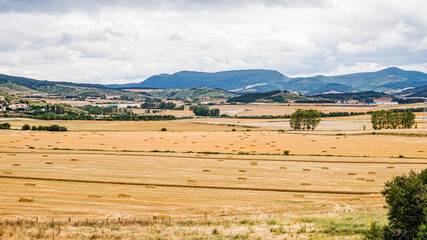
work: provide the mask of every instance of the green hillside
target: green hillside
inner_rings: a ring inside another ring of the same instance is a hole
[[[146,93],[146,94],[151,96],[155,98],[167,99],[176,100],[184,100],[188,99],[193,100],[197,99],[218,98],[229,98],[233,97],[238,96],[238,94],[232,93],[218,88],[198,87],[187,89],[175,89],[159,90],[153,91]]]

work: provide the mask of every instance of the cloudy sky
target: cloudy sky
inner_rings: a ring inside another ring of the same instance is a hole
[[[145,0],[141,1],[125,0],[30,0],[0,0],[0,73],[50,80],[97,83],[115,83],[138,82],[154,74],[169,73],[185,70],[212,72],[239,69],[275,69],[288,76],[305,76],[319,74],[337,74],[376,70],[390,66],[398,66],[408,70],[427,71],[427,5],[425,0],[263,0]]]

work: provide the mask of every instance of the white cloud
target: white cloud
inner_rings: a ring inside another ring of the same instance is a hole
[[[252,68],[274,69],[291,76],[377,70],[387,66],[404,66],[416,69],[425,69],[427,54],[427,5],[421,0],[408,0],[403,3],[397,0],[352,0],[346,1],[332,0],[318,1],[312,0],[300,1],[296,0],[204,1],[189,0],[135,1],[125,0],[95,1],[60,1],[36,0],[32,2],[0,0],[0,70],[4,73],[53,80],[100,83],[140,81],[153,74],[170,73],[183,70],[211,71]]]

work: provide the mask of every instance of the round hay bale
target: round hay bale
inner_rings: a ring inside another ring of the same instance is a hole
[[[350,172],[352,173],[348,173],[348,175],[356,175],[358,174],[354,173]]]
[[[145,188],[156,188],[156,186],[154,185],[146,185]]]
[[[3,174],[12,174],[12,172],[8,171],[4,171]]]
[[[78,159],[72,159],[69,161],[78,161]]]
[[[375,182],[375,180],[373,179],[365,179],[366,182]]]
[[[20,164],[16,163],[14,164],[11,165],[13,166],[20,166]]]
[[[24,186],[35,186],[35,183],[25,183]]]
[[[294,196],[292,197],[301,198],[305,198],[305,195],[300,193],[296,193],[292,195]]]
[[[186,181],[189,183],[196,183],[198,181],[194,180],[189,179],[189,180]]]
[[[311,184],[309,183],[301,183],[301,186],[311,186]]]
[[[241,169],[240,168],[239,172],[247,172],[247,170]]]
[[[203,172],[211,172],[211,170],[207,169],[203,169]]]
[[[46,161],[45,164],[50,164],[50,165],[54,163],[50,161]]]
[[[376,172],[370,171],[369,170],[368,174],[373,174],[371,175],[376,174]]]
[[[394,166],[387,166],[387,169],[394,169]]]
[[[311,171],[311,169],[303,169],[303,171]]]
[[[279,169],[287,169],[287,167],[279,167]]]
[[[321,169],[328,170],[330,168],[328,167],[321,167]]]
[[[42,157],[48,157],[48,155],[42,155]]]
[[[89,194],[88,197],[91,198],[100,198],[102,197],[98,194]]]
[[[223,159],[219,159],[216,161],[221,161],[219,162],[225,161]]]
[[[245,177],[238,177],[238,180],[247,180],[247,178]]]
[[[257,165],[257,162],[250,162],[250,165]]]

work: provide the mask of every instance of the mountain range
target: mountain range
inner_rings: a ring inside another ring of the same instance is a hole
[[[195,87],[201,87],[220,88],[228,91],[240,93],[251,92],[264,92],[276,90],[290,90],[305,95],[310,95],[334,92],[345,92],[374,91],[388,93],[397,93],[407,89],[419,87],[427,85],[427,74],[416,71],[406,71],[396,67],[391,67],[375,72],[366,72],[341,75],[302,77],[291,78],[284,75],[277,71],[271,70],[240,70],[211,73],[184,71],[171,74],[165,74],[155,75],[139,83],[135,83],[118,85],[107,85],[107,87],[114,88],[157,88],[164,89],[175,88],[179,89]]]
[[[139,83],[107,85],[49,81],[42,81],[34,79],[0,74],[0,91],[7,93],[19,93],[23,95],[50,94],[81,97],[92,96],[118,95],[133,98],[156,97],[149,94],[122,91],[122,89],[137,88],[178,89],[155,94],[166,98],[170,95],[180,99],[186,99],[190,93],[191,97],[216,96],[233,97],[233,94],[219,91],[222,89],[234,93],[257,93],[278,90],[285,90],[295,92],[307,96],[326,93],[374,91],[405,97],[427,97],[427,74],[415,71],[406,71],[395,67],[391,67],[379,71],[329,76],[317,75],[319,76],[290,78],[276,71],[259,69],[249,70],[237,70],[212,73],[184,71],[173,74],[163,74],[152,76]],[[189,89],[192,91],[179,91],[179,89]],[[206,87],[205,89],[199,87]]]

